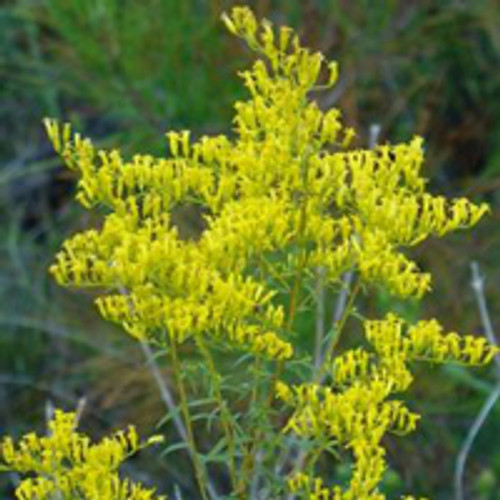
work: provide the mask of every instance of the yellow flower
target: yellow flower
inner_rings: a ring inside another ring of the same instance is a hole
[[[147,489],[126,479],[121,479],[118,470],[123,461],[144,447],[160,442],[162,438],[156,435],[145,442],[140,442],[134,427],[130,427],[125,431],[119,431],[110,437],[106,437],[97,443],[92,443],[88,437],[76,431],[76,414],[56,410],[54,417],[49,423],[49,432],[47,436],[38,436],[33,433],[25,434],[16,445],[9,436],[0,442],[0,460],[10,470],[31,476],[21,481],[15,492],[17,500],[24,500],[61,498],[69,500],[77,497],[88,500],[165,500],[165,497],[156,495],[154,489]]]

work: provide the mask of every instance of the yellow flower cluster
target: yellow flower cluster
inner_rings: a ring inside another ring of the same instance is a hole
[[[309,266],[326,265],[330,281],[336,281],[345,269],[357,267],[363,280],[382,283],[398,295],[421,295],[430,287],[430,279],[397,249],[403,245],[412,245],[431,234],[440,234],[474,224],[488,208],[476,206],[463,199],[452,202],[424,193],[425,182],[419,175],[422,159],[421,139],[417,138],[407,145],[381,146],[372,151],[334,152],[348,144],[354,132],[341,126],[338,109],[323,113],[306,95],[317,83],[323,59],[320,53],[311,53],[301,47],[289,28],[282,28],[277,35],[267,21],[259,26],[249,9],[237,8],[225,20],[229,29],[242,38],[270,64],[258,60],[250,71],[241,72],[252,99],[236,104],[236,139],[232,141],[224,137],[205,137],[191,145],[188,132],[168,133],[171,160],[138,155],[126,162],[117,151],[96,151],[91,142],[50,120],[45,123],[51,140],[67,165],[81,173],[77,198],[87,207],[102,204],[111,209],[101,231],[87,231],[67,241],[52,271],[61,284],[126,289],[128,296],[112,295],[99,300],[100,310],[107,318],[122,323],[133,335],[153,337],[165,327],[171,337],[181,342],[191,334],[214,332],[231,341],[272,357],[289,358],[293,350],[290,344],[280,337],[282,310],[271,305],[265,283],[244,275],[244,270],[267,254],[299,246],[308,250],[306,262]],[[208,209],[207,228],[199,241],[181,242],[167,215],[175,204],[196,203]],[[331,63],[328,85],[333,85],[337,77],[337,66]]]
[[[341,487],[337,486],[329,488],[325,485],[321,478],[313,478],[303,473],[297,473],[290,482],[291,488],[295,493],[301,492],[307,494],[310,500],[385,500],[385,496],[379,493],[376,493],[365,496],[359,497],[344,493]],[[404,496],[399,500],[427,500],[426,498],[422,497],[417,498],[413,496]]]
[[[323,61],[322,55],[302,48],[293,32],[285,26],[276,32],[267,20],[259,24],[249,9],[236,7],[225,19],[227,27],[261,56],[250,70],[240,73],[250,93],[249,101],[235,103],[235,140],[223,136],[203,137],[193,144],[188,131],[167,133],[171,159],[139,155],[126,162],[118,151],[96,150],[91,141],[71,132],[71,127],[46,119],[48,136],[66,164],[80,174],[77,198],[86,208],[102,204],[108,211],[102,229],[84,232],[67,241],[51,270],[60,284],[114,289],[117,293],[98,299],[99,309],[106,318],[121,323],[134,337],[159,339],[165,330],[178,343],[193,335],[208,334],[274,359],[288,359],[293,351],[283,327],[283,309],[270,303],[269,278],[275,271],[269,265],[259,278],[250,273],[276,251],[288,256],[288,272],[292,274],[299,264],[312,269],[319,265],[325,267],[329,281],[335,284],[345,270],[355,268],[366,283],[381,283],[400,296],[421,296],[430,286],[430,277],[400,252],[400,247],[414,244],[432,234],[439,234],[474,224],[488,208],[462,200],[450,201],[424,193],[425,182],[419,174],[423,159],[420,137],[407,144],[344,152],[355,133],[342,125],[337,108],[323,113],[315,103],[308,100],[308,92],[317,87]],[[197,241],[181,241],[168,215],[175,206],[195,203],[206,211],[206,230]],[[334,63],[328,65],[327,87],[335,84],[338,70]]]
[[[450,361],[471,365],[477,365],[489,363],[499,350],[481,338],[470,336],[461,337],[454,333],[444,334],[437,320],[423,321],[408,327],[404,321],[390,313],[385,319],[364,322],[366,338],[373,348],[371,352],[362,348],[350,350],[335,359],[332,368],[332,387],[326,387],[316,384],[306,384],[290,387],[279,381],[277,389],[277,395],[295,410],[284,431],[291,430],[301,436],[320,440],[326,438],[334,445],[351,450],[354,460],[353,474],[348,489],[344,490],[338,486],[330,490],[319,480],[315,482],[301,474],[292,477],[289,484],[293,491],[300,491],[309,488],[310,499],[361,500],[380,500],[386,498],[376,489],[386,468],[385,453],[381,441],[386,433],[406,434],[414,430],[420,417],[409,410],[401,401],[391,398],[394,393],[405,391],[413,381],[409,366],[409,362],[422,360],[440,363]]]
[[[126,479],[121,479],[118,470],[122,462],[142,448],[159,441],[161,437],[154,437],[145,442],[140,442],[134,427],[118,432],[111,437],[106,437],[94,445],[87,436],[75,431],[76,418],[74,413],[67,413],[57,410],[53,418],[49,423],[49,432],[47,436],[39,436],[34,433],[24,435],[16,445],[9,436],[0,442],[0,460],[2,469],[14,471],[32,476],[21,481],[15,492],[17,500],[50,500],[56,498],[63,500],[81,499],[86,500],[163,500],[166,498],[157,496],[154,490],[145,488]]]
[[[388,314],[384,320],[373,320],[365,322],[365,331],[367,339],[373,346],[379,358],[391,360],[396,357],[405,362],[422,360],[440,363],[449,361],[461,363],[467,365],[480,365],[489,363],[499,350],[488,342],[484,337],[462,336],[454,332],[444,334],[442,326],[435,320],[422,320],[413,325],[407,327],[405,332],[405,322],[393,314]],[[354,367],[356,363],[351,363],[350,368]]]
[[[394,294],[421,296],[430,286],[430,278],[400,252],[399,247],[414,244],[432,234],[440,234],[474,224],[488,208],[462,200],[450,201],[424,193],[425,182],[420,175],[423,156],[419,137],[405,145],[381,146],[372,150],[341,151],[353,138],[353,131],[342,126],[337,108],[324,112],[306,98],[309,91],[316,87],[324,58],[301,47],[296,36],[285,26],[277,34],[268,22],[258,23],[247,8],[235,8],[225,20],[227,26],[261,56],[251,70],[240,73],[252,98],[235,104],[235,139],[207,136],[192,144],[188,132],[169,132],[170,159],[139,155],[126,162],[117,151],[96,150],[92,143],[53,121],[46,120],[48,135],[67,165],[80,173],[77,198],[87,207],[104,204],[110,210],[101,231],[87,231],[67,241],[52,270],[59,282],[66,285],[91,286],[128,291],[127,301],[114,294],[99,301],[100,308],[107,318],[118,321],[136,335],[154,337],[166,327],[171,337],[181,342],[191,334],[213,332],[257,352],[257,345],[270,346],[259,353],[278,358],[289,358],[293,347],[282,337],[281,310],[270,305],[265,281],[243,275],[269,253],[298,249],[307,253],[299,259],[308,267],[325,266],[330,282],[335,282],[346,269],[357,268],[363,281],[385,284]],[[207,228],[199,241],[180,241],[168,214],[174,206],[187,203],[200,204],[207,212]],[[336,84],[337,66],[330,63],[327,87]],[[289,263],[292,268],[298,264],[292,257]]]

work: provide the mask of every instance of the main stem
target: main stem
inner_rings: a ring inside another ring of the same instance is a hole
[[[307,178],[308,154],[303,159],[303,165],[302,178],[304,185],[303,198],[300,210],[300,214],[299,225],[297,233],[297,241],[302,252],[299,257],[299,261],[295,273],[290,298],[286,327],[286,331],[290,333],[292,329],[299,301],[299,296],[304,270],[307,263],[307,256],[303,239],[307,221],[307,209],[308,199],[306,182]],[[275,387],[277,382],[281,376],[284,368],[284,360],[279,360],[271,377],[267,395],[265,402],[265,406],[268,410],[268,415],[271,414],[273,399],[275,392]],[[257,454],[260,443],[263,437],[263,433],[258,430],[254,436],[254,443],[250,452],[245,458],[244,465],[249,475],[255,475],[255,457]]]

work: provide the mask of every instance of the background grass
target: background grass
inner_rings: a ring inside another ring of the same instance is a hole
[[[48,401],[71,410],[85,397],[86,425],[96,435],[132,421],[148,434],[164,415],[153,380],[136,345],[97,317],[88,294],[60,290],[52,283],[45,270],[64,237],[96,222],[72,201],[74,179],[58,165],[41,127],[42,116],[53,116],[68,120],[100,144],[124,149],[128,154],[141,151],[162,154],[164,148],[163,131],[191,127],[195,135],[230,131],[233,100],[244,95],[235,73],[249,60],[249,54],[224,31],[218,16],[233,2],[212,0],[21,0],[1,2],[0,14],[0,433],[18,434],[32,427],[41,429]],[[298,28],[304,42],[341,63],[341,83],[330,93],[317,98],[325,108],[335,104],[343,109],[346,121],[360,131],[359,144],[366,144],[370,125],[381,124],[381,141],[397,142],[417,133],[425,136],[431,189],[452,196],[463,195],[492,203],[493,214],[472,231],[425,244],[416,254],[419,263],[434,274],[434,290],[420,306],[399,303],[381,293],[362,306],[378,314],[394,306],[413,316],[438,316],[449,329],[481,332],[481,324],[470,286],[470,261],[477,260],[486,276],[486,293],[494,324],[499,310],[500,244],[497,204],[500,175],[500,3],[496,0],[458,1],[264,0],[248,2],[258,14]],[[393,468],[386,481],[392,496],[408,489],[438,499],[452,499],[453,462],[470,423],[494,384],[491,370],[468,372],[455,367],[423,372],[411,396],[415,408],[425,414],[420,430],[413,437],[388,443]],[[473,449],[467,469],[468,499],[500,500],[500,408],[497,404]],[[188,493],[190,486],[181,457],[174,453],[160,458],[146,454],[140,467],[132,463],[131,472],[167,491],[176,483]],[[17,478],[3,475],[0,496],[8,495]],[[305,333],[312,323],[304,318]],[[183,225],[193,224],[185,216]]]

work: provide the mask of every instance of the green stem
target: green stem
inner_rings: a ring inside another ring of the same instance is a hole
[[[305,467],[303,468],[309,472],[310,477],[314,477],[314,471],[315,465],[322,453],[323,453],[324,449],[322,446],[318,446],[306,459]]]
[[[182,377],[181,367],[179,361],[175,340],[172,339],[170,353],[171,353],[172,363],[180,397],[180,405],[184,420],[187,433],[187,443],[194,467],[197,482],[203,500],[209,500],[207,492],[207,476],[205,468],[200,459],[198,451],[195,443],[191,417],[188,405],[188,402],[186,390]]]
[[[258,440],[259,432],[259,427],[257,424],[255,431],[252,435],[252,442],[247,446],[246,446],[243,454],[240,479],[236,491],[236,495],[243,498],[246,491],[247,485],[249,485],[254,465],[254,458],[256,450],[256,444]],[[254,373],[254,379],[251,396],[249,404],[249,412],[258,401],[258,391],[260,384],[259,375],[261,368],[262,358],[258,356],[255,356],[253,365]]]
[[[352,290],[347,304],[340,319],[337,323],[332,325],[332,330],[334,335],[326,350],[321,366],[317,373],[314,381],[317,383],[323,380],[336,347],[340,339],[341,334],[349,317],[351,314],[354,302],[361,288],[361,280],[358,278]]]
[[[285,279],[280,275],[275,273],[274,269],[272,267],[271,263],[268,262],[264,256],[261,253],[258,257],[259,261],[263,268],[261,274],[263,274],[264,269],[268,273],[270,277],[277,281],[283,287],[283,291],[289,291],[289,285]]]
[[[236,492],[238,483],[236,469],[235,458],[236,454],[235,431],[234,422],[226,402],[223,397],[220,382],[220,377],[215,368],[213,357],[201,336],[198,336],[196,340],[202,354],[208,366],[214,386],[214,393],[216,401],[220,411],[222,428],[228,445],[229,461],[228,467],[233,491]],[[244,499],[240,494],[238,497]]]

